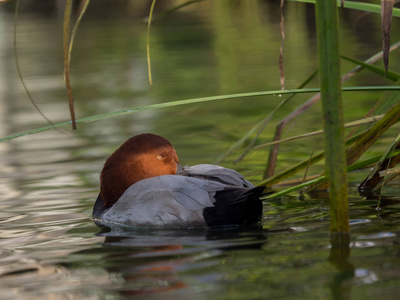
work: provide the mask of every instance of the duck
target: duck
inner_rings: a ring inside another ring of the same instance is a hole
[[[117,225],[132,227],[156,227],[174,229],[206,228],[224,226],[237,226],[255,224],[259,224],[262,217],[263,205],[260,197],[264,191],[264,187],[256,187],[235,170],[212,164],[202,164],[191,166],[181,166],[175,149],[169,141],[163,137],[148,132],[131,137],[116,150],[106,161],[100,175],[100,191],[93,208],[92,217],[98,226]]]

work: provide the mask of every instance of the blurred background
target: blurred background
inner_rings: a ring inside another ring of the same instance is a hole
[[[106,158],[126,139],[139,133],[150,132],[167,137],[176,148],[182,164],[212,163],[282,101],[285,96],[271,96],[208,102],[140,112],[86,124],[80,123],[75,133],[68,127],[19,138],[0,145],[0,287],[5,297],[36,298],[45,297],[56,299],[120,297],[124,292],[150,289],[163,284],[177,287],[173,297],[209,297],[214,294],[224,298],[244,297],[248,299],[264,296],[287,298],[309,295],[325,299],[346,286],[359,299],[367,295],[393,296],[399,294],[398,237],[399,204],[393,198],[382,215],[376,212],[376,200],[361,198],[353,189],[350,196],[354,253],[352,260],[355,270],[349,279],[328,263],[328,204],[325,198],[303,201],[295,195],[265,203],[264,229],[293,229],[282,233],[262,238],[240,234],[226,241],[211,235],[177,240],[174,234],[164,240],[148,233],[129,241],[129,246],[118,248],[95,235],[99,230],[90,219],[91,209],[98,192],[99,173]],[[148,82],[146,50],[147,22],[151,1],[97,0],[91,2],[78,28],[71,59],[71,78],[77,118],[170,101],[243,92],[274,90],[280,89],[278,58],[281,41],[279,4],[277,0],[241,0],[196,1],[179,9],[163,14],[186,1],[157,0],[150,32],[150,50],[152,63],[153,87]],[[16,0],[0,5],[0,137],[48,125],[32,105],[18,77],[14,58],[17,52],[22,76],[37,106],[54,124],[69,120],[67,94],[63,82],[63,23],[65,0],[21,1],[19,12],[15,15]],[[287,89],[298,88],[317,68],[316,38],[313,5],[285,1],[285,30],[284,63]],[[381,50],[380,15],[340,8],[340,45],[342,54],[363,61]],[[235,150],[221,165],[237,169],[254,183],[260,180],[268,155],[268,147],[250,152],[242,162],[234,164],[244,149]],[[278,163],[278,171],[309,157],[311,152],[321,150],[324,146],[319,136],[282,145]],[[343,93],[345,122],[361,119],[384,92]],[[286,127],[284,137],[322,129],[320,107],[318,103]],[[276,114],[259,138],[259,143],[270,142],[279,121],[307,100],[312,94],[302,94],[295,97]],[[391,85],[391,81],[364,70],[344,86]],[[399,131],[395,125],[371,150],[368,155],[382,152]],[[222,250],[221,244],[238,245],[243,237],[250,245],[256,239],[261,245],[258,249]],[[390,55],[389,69],[399,72],[399,55],[397,50]],[[181,248],[170,252],[148,252],[177,241]],[[357,172],[349,175],[352,188],[366,176],[367,172]],[[400,40],[399,19],[393,19],[392,42]],[[75,22],[84,1],[73,1],[73,18]],[[342,74],[353,68],[353,64],[342,61]],[[387,188],[387,194],[398,195],[398,185]],[[144,263],[154,264],[155,270],[143,269]],[[315,78],[307,87],[319,87]],[[13,38],[16,28],[16,48]]]

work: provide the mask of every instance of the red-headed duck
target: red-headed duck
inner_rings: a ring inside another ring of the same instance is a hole
[[[263,187],[255,187],[240,174],[234,170],[221,167],[216,165],[202,164],[189,167],[180,167],[178,157],[174,148],[166,138],[152,134],[142,134],[130,138],[111,155],[106,161],[100,176],[100,192],[93,210],[93,217],[95,221],[105,225],[109,223],[130,226],[176,228],[187,228],[233,225],[252,224],[259,222],[262,215],[262,203],[259,197],[263,191]]]

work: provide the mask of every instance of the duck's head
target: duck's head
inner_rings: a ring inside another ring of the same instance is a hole
[[[129,139],[114,152],[106,161],[101,173],[100,180],[100,195],[104,206],[110,207],[115,203],[128,187],[137,182],[144,179],[164,175],[172,175],[176,174],[179,160],[175,150],[168,140],[160,136],[152,134],[140,134]]]

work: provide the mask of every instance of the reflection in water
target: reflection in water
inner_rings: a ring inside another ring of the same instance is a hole
[[[331,234],[331,245],[330,250],[329,261],[337,268],[338,272],[333,276],[332,291],[333,299],[351,299],[351,292],[352,286],[348,283],[354,276],[354,268],[353,264],[349,262],[350,252],[350,234]]]
[[[376,274],[372,271],[368,271],[370,270],[360,268],[355,270],[354,275],[355,276],[357,281],[361,284],[371,284],[379,280],[379,279]]]
[[[156,294],[168,292],[170,297],[172,291],[184,297],[193,296],[193,287],[182,275],[182,273],[200,270],[218,265],[221,258],[228,255],[230,251],[247,250],[261,250],[266,243],[268,231],[259,226],[237,227],[218,229],[176,230],[129,228],[116,226],[111,228],[104,227],[99,235],[104,237],[103,247],[109,250],[111,247],[121,249],[120,251],[111,251],[102,258],[105,262],[105,268],[111,274],[118,274],[124,279],[124,288],[119,292],[123,295],[134,296]],[[211,282],[216,279],[213,275],[198,279],[204,282]]]
[[[394,237],[397,235],[395,233],[387,232],[378,232],[380,233],[375,233],[368,235],[360,235],[359,234],[358,239],[378,239]]]
[[[235,299],[329,299],[333,296],[347,298],[368,299],[375,295],[389,299],[400,292],[399,232],[400,206],[398,199],[399,184],[384,188],[393,198],[381,198],[380,211],[376,210],[378,199],[361,197],[351,191],[350,204],[352,239],[349,247],[329,247],[329,203],[323,194],[299,198],[295,195],[270,200],[264,204],[264,229],[214,231],[114,230],[97,235],[98,229],[89,218],[98,189],[98,176],[106,156],[128,137],[148,130],[166,136],[179,149],[182,162],[189,165],[211,162],[275,107],[282,98],[266,97],[207,103],[143,112],[89,124],[80,124],[73,137],[54,131],[29,136],[0,145],[0,298],[33,299],[112,299],[131,294],[152,298]],[[160,102],[237,92],[271,90],[279,87],[277,56],[280,43],[277,0],[259,1],[203,1],[153,21],[151,33],[151,52],[153,61],[154,85],[152,90],[148,87],[146,63],[146,24],[142,19],[148,15],[150,1],[98,1],[92,1],[77,33],[72,55],[71,70],[78,117],[82,117]],[[68,120],[68,106],[63,82],[62,23],[64,2],[56,1],[26,1],[22,2],[17,29],[17,44],[22,73],[33,97],[44,113],[54,122]],[[12,28],[14,0],[0,6],[0,132],[3,136],[47,125],[30,104],[16,75],[13,54]],[[285,11],[286,26],[285,61],[288,88],[297,86],[316,69],[313,15],[313,6],[288,2]],[[380,24],[378,16],[368,15],[357,21],[358,11],[342,10],[342,50],[363,59],[380,50],[379,38]],[[309,157],[316,140],[283,144],[278,168],[283,169]],[[365,114],[380,95],[366,92],[356,99],[354,94],[346,94],[346,119],[354,120]],[[264,167],[266,151],[253,151],[236,169],[256,184]],[[318,109],[291,127],[289,136],[321,129]],[[365,72],[351,81],[350,85],[387,84],[386,80]],[[305,100],[301,96],[283,108],[279,117],[285,116]],[[260,137],[260,142],[270,141],[273,124]],[[155,7],[161,11],[175,1],[159,1]],[[241,153],[235,153],[223,165],[229,168]],[[385,141],[375,146],[382,152],[387,146]],[[391,64],[395,69],[399,59],[393,54]],[[392,31],[392,40],[398,39],[399,31]]]

